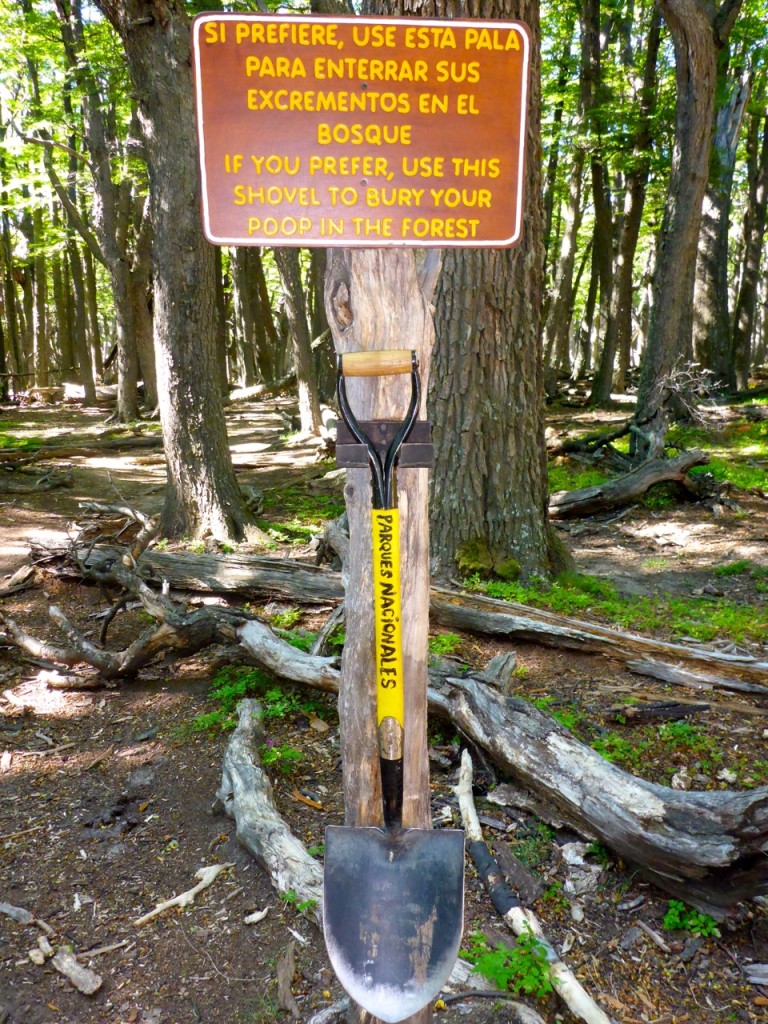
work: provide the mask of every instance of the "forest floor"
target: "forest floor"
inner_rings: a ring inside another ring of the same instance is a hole
[[[68,947],[104,981],[97,993],[84,996],[47,961],[36,964],[40,925],[18,923],[0,911],[0,1023],[9,1024],[254,1024],[291,1019],[280,1005],[276,975],[290,943],[295,945],[296,971],[292,986],[301,1022],[341,998],[318,930],[289,899],[278,898],[264,873],[235,839],[234,823],[213,810],[228,732],[194,729],[196,716],[217,710],[208,690],[223,668],[219,651],[153,664],[131,684],[70,693],[48,687],[51,670],[7,644],[0,651],[0,903],[24,908],[50,929],[54,947]],[[598,845],[587,856],[589,887],[575,895],[562,847],[579,838],[514,808],[479,799],[491,842],[507,844],[538,878],[535,908],[552,943],[611,1019],[629,1024],[704,1024],[766,1020],[768,990],[746,982],[748,964],[768,961],[768,906],[758,899],[712,936],[664,929],[669,899]],[[476,636],[434,642],[434,650],[477,668],[505,649],[516,651],[518,691],[586,735],[599,736],[628,767],[666,784],[684,768],[696,789],[755,785],[768,779],[768,708],[743,694],[676,689],[631,675],[620,662],[529,644],[490,643]],[[763,615],[765,595],[760,573],[728,571],[735,563],[768,566],[766,500],[741,491],[732,505],[675,504],[660,508],[640,503],[625,511],[569,523],[562,534],[581,571],[612,581],[620,592],[652,599],[661,593],[719,595]],[[7,497],[0,508],[0,579],[28,560],[29,544],[62,544],[85,517],[79,502],[131,503],[150,516],[161,507],[165,472],[161,450],[98,450],[105,429],[105,411],[34,406],[1,410],[0,432],[94,443],[92,451],[60,458],[72,474],[69,488]],[[275,555],[313,558],[300,520],[302,495],[332,514],[342,504],[342,479],[317,457],[317,445],[285,438],[291,406],[281,399],[229,407],[231,442],[241,481],[264,492],[264,522],[275,524]],[[282,703],[274,698],[266,723],[277,805],[297,835],[312,849],[321,846],[324,826],[341,820],[337,722],[331,699],[300,693]],[[110,601],[100,589],[39,572],[34,586],[2,600],[2,610],[36,636],[57,640],[46,607],[55,601],[82,630],[96,632]],[[615,723],[613,708],[637,699],[690,700],[696,696],[709,705],[683,728]],[[448,1000],[435,1021],[504,1024],[518,1019],[501,994]],[[493,938],[503,928],[473,870],[468,866],[465,948],[480,931]],[[168,912],[140,927],[133,920],[194,884],[197,869],[215,863],[232,864],[187,910]],[[455,736],[432,732],[434,800],[449,803],[459,754]],[[330,610],[290,609],[253,600],[249,609],[315,631]],[[141,611],[131,608],[112,623],[108,645],[123,648],[144,628]],[[547,1022],[575,1020],[553,994],[532,1003]],[[586,413],[559,411],[556,428],[584,432],[596,425]],[[480,796],[498,780],[487,765],[480,774]],[[740,643],[755,654],[762,641],[753,637]],[[263,909],[267,916],[250,926],[243,919]]]

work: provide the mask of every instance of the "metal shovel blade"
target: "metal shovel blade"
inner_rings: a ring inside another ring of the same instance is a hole
[[[335,973],[351,999],[387,1024],[403,1021],[435,998],[455,965],[463,931],[464,833],[460,830],[441,830],[330,826],[326,829],[323,919],[326,945]]]

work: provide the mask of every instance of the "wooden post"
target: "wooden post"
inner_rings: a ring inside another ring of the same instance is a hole
[[[419,254],[414,249],[339,249],[329,250],[326,280],[326,308],[336,348],[339,352],[407,348],[418,351],[424,396],[427,392],[430,355],[435,335],[429,299],[435,279],[436,252],[419,265]],[[382,825],[383,817],[376,729],[373,645],[372,554],[370,523],[371,491],[369,470],[350,469],[345,493],[350,529],[350,549],[346,565],[346,640],[342,662],[339,710],[346,825]],[[403,826],[429,827],[431,823],[426,716],[429,579],[428,470],[410,469],[397,472],[397,502],[401,512],[401,563],[405,697],[405,728]],[[359,419],[402,418],[408,405],[410,383],[407,376],[382,378],[357,377],[346,380],[350,401]],[[409,1024],[428,1024],[432,1019],[431,1005],[408,1019]],[[375,1018],[358,1007],[353,1018],[361,1024],[374,1024]]]

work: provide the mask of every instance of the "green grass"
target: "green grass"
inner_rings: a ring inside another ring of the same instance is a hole
[[[768,633],[768,609],[763,605],[752,605],[731,601],[724,597],[679,597],[661,594],[650,597],[636,596],[622,597],[609,581],[584,574],[569,574],[559,577],[551,583],[544,581],[526,584],[494,580],[486,582],[475,575],[464,582],[468,590],[484,593],[493,598],[549,609],[560,614],[577,617],[587,615],[612,625],[642,633],[664,632],[674,638],[687,636],[704,643],[714,639],[728,639],[738,642],[751,640],[762,641]]]
[[[428,642],[429,652],[436,657],[451,655],[462,645],[462,638],[452,632],[445,632],[430,637]]]
[[[583,468],[563,463],[549,464],[548,471],[548,481],[549,493],[581,489],[586,487],[599,486],[609,479],[609,475],[601,470],[592,468]]]
[[[41,447],[43,443],[39,438],[33,437],[19,437],[12,434],[0,433],[0,448],[36,451]]]

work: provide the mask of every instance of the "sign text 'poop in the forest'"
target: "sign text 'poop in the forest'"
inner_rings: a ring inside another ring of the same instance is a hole
[[[518,22],[458,21],[209,14],[197,16],[192,30],[205,235],[217,245],[512,246],[520,239],[522,223],[525,138],[530,49],[528,29]]]

